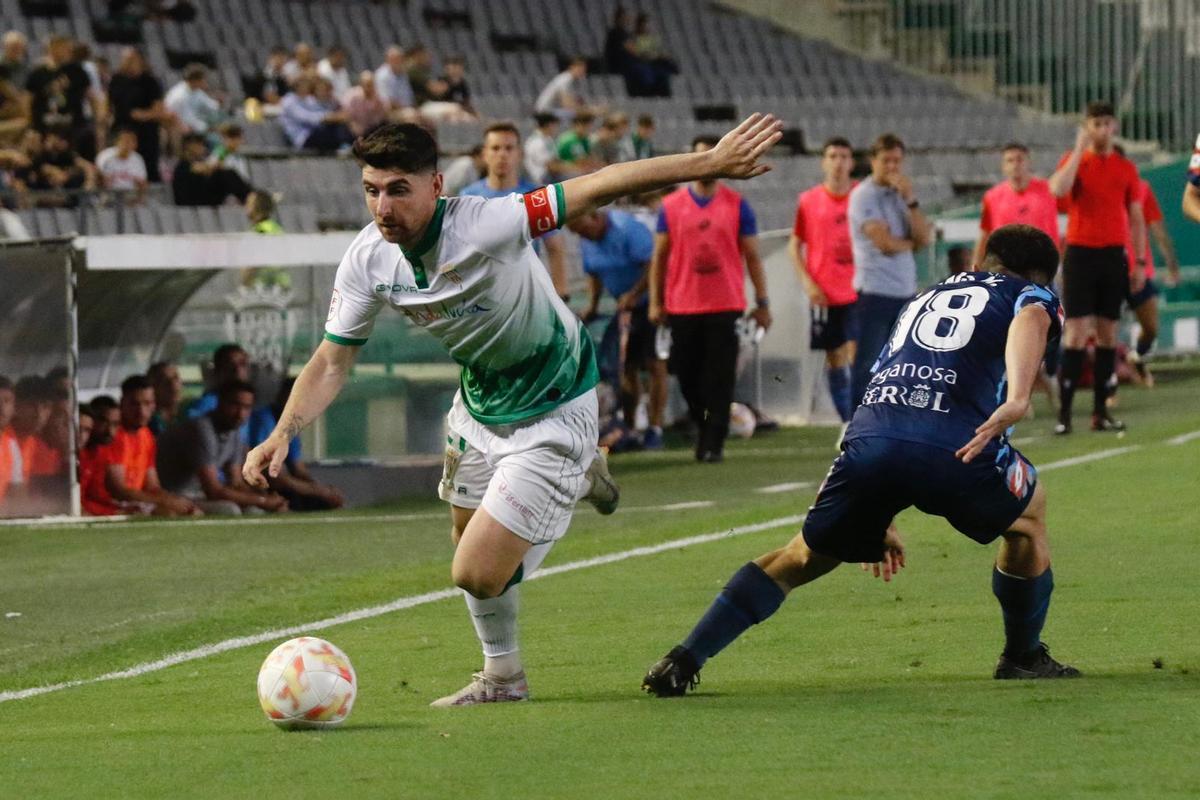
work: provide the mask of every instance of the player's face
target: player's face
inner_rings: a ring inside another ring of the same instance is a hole
[[[483,147],[483,156],[489,175],[502,179],[507,179],[516,174],[521,155],[521,151],[518,137],[510,132],[500,131],[493,131],[486,136]]]
[[[1109,146],[1116,134],[1117,128],[1117,123],[1115,118],[1111,116],[1087,117],[1085,125],[1095,147],[1104,148]]]
[[[853,166],[853,155],[848,148],[835,146],[831,146],[826,148],[822,156],[821,167],[826,178],[830,180],[843,181],[848,179]]]
[[[872,174],[878,179],[889,179],[901,174],[904,158],[904,150],[898,147],[888,150],[879,151],[871,160]]]
[[[363,185],[367,206],[384,240],[402,246],[416,245],[432,218],[442,189],[442,175],[436,172],[411,173],[400,170],[375,168],[368,165],[363,167],[362,174]]]
[[[80,414],[78,424],[78,447],[82,448],[86,446],[92,433],[94,426],[94,419],[90,416]]]
[[[163,369],[155,384],[154,389],[156,404],[173,405],[178,401],[182,393],[182,382],[177,368],[172,365]]]
[[[217,408],[218,416],[225,430],[229,430],[239,428],[248,420],[253,408],[254,398],[253,392],[238,391],[220,400]]]
[[[122,423],[125,427],[135,429],[143,427],[148,424],[155,410],[155,403],[153,389],[147,388],[122,396],[121,403],[121,411]]]
[[[226,355],[222,370],[225,380],[233,380],[244,381],[248,380],[250,372],[250,362],[248,354],[243,350],[236,350]]]
[[[1019,149],[1014,148],[1004,151],[1002,158],[1002,173],[1007,179],[1020,181],[1024,181],[1029,175],[1029,159],[1027,154]]]

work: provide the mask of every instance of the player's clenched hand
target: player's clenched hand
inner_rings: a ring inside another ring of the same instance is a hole
[[[706,154],[713,163],[712,177],[738,179],[751,178],[769,171],[771,167],[767,164],[759,163],[759,159],[782,137],[782,123],[773,116],[754,113],[736,128],[725,134],[715,147]]]
[[[970,441],[957,451],[955,455],[965,463],[970,463],[988,444],[991,440],[1001,435],[1010,427],[1025,417],[1029,408],[1029,400],[1010,400],[999,406],[989,419],[976,428],[976,434]]]
[[[876,578],[882,577],[885,582],[890,582],[891,578],[905,565],[905,552],[903,543],[899,533],[894,524],[889,524],[883,543],[884,549],[882,560],[872,564],[861,564],[863,571],[871,570]]]
[[[272,477],[278,477],[288,451],[288,441],[279,442],[273,435],[248,453],[243,465],[243,478],[249,485],[262,489],[267,488],[268,483],[264,470]]]

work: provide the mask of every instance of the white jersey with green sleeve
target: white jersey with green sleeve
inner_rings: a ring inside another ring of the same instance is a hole
[[[557,295],[545,267],[531,246],[535,237],[560,227],[565,219],[565,203],[560,185],[553,184],[528,193],[493,199],[474,197],[439,198],[434,216],[422,240],[410,251],[385,241],[373,222],[355,238],[338,268],[324,338],[342,345],[362,345],[368,340],[378,311],[390,304],[438,339],[461,368],[461,399],[472,417],[486,425],[509,424],[541,415],[591,390],[600,380],[594,348],[582,324]]]

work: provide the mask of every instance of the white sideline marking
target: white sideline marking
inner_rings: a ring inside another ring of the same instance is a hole
[[[814,483],[811,481],[803,481],[799,482],[788,482],[770,485],[753,490],[760,494],[771,494],[788,492],[811,487]]]
[[[1141,449],[1141,445],[1128,446],[1097,451],[1078,456],[1047,463],[1041,466],[1035,465],[1038,473],[1109,458]]]
[[[401,598],[385,604],[359,609],[310,623],[266,631],[170,654],[160,659],[90,678],[31,688],[0,692],[0,703],[28,698],[76,687],[108,681],[137,677],[183,663],[209,657],[232,650],[329,628],[459,596],[462,592],[454,587]],[[603,565],[728,538],[796,524],[803,520],[804,515],[792,515],[717,532],[683,538],[567,563],[539,570],[528,580],[534,580],[559,574]]]
[[[1180,435],[1167,440],[1166,445],[1177,446],[1200,438],[1200,431],[1194,431],[1192,432]]]
[[[688,501],[662,505],[623,507],[620,509],[623,513],[634,512],[645,512],[672,511],[708,508],[718,504],[714,501],[709,500],[705,501]]]

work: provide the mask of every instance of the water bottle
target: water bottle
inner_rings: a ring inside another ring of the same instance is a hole
[[[656,330],[655,343],[655,349],[656,355],[659,360],[668,360],[670,355],[672,340],[670,328],[666,325],[659,325]]]

